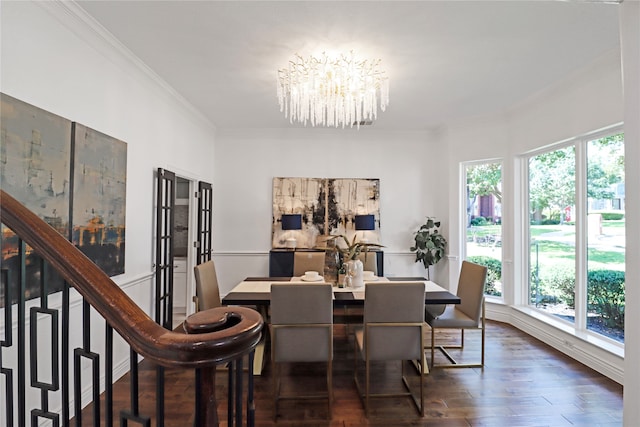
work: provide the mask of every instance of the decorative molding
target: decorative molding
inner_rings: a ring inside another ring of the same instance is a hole
[[[119,283],[115,279],[114,281],[125,291],[133,287],[144,284],[144,282],[150,282],[154,275],[153,273],[145,273],[133,277]],[[61,291],[48,296],[48,307],[53,310],[60,310],[62,307],[62,292]],[[69,311],[82,305],[82,296],[72,288],[70,289],[69,306]],[[12,310],[12,329],[17,330],[18,325],[17,310]],[[37,298],[26,302],[26,312],[31,306],[36,307],[40,305],[39,298]],[[25,324],[28,329],[30,323],[30,319],[28,315],[25,319]],[[0,335],[4,336],[5,325],[0,328]],[[4,314],[4,308],[0,308],[0,314]]]
[[[258,256],[269,256],[269,251],[261,252],[263,251],[214,251],[211,256],[218,257],[239,256],[243,257]]]
[[[91,47],[121,69],[133,68],[141,76],[137,80],[145,85],[151,82],[172,100],[177,102],[185,111],[186,115],[197,119],[215,131],[216,127],[212,122],[191,104],[171,86],[106,29],[92,16],[76,3],[72,1],[44,1],[35,3],[48,12],[66,28],[77,35],[79,39],[84,41]],[[135,72],[129,74],[135,77]]]

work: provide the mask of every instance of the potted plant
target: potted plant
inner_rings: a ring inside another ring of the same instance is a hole
[[[411,251],[416,253],[416,257],[415,262],[422,262],[427,272],[427,279],[430,280],[430,272],[429,267],[440,261],[445,255],[445,251],[447,242],[443,235],[439,233],[440,222],[431,217],[427,217],[426,223],[420,226],[419,230],[415,234],[415,245],[410,247]]]
[[[366,243],[357,241],[355,234],[351,242],[345,235],[336,235],[331,237],[333,239],[342,239],[345,245],[340,245],[336,242],[335,248],[341,255],[341,262],[339,270],[339,274],[341,273],[350,275],[352,280],[352,285],[355,287],[363,286],[364,284],[362,276],[363,270],[363,263],[358,259],[358,255],[363,252],[365,253],[365,258],[371,247],[372,248],[381,248],[383,245],[372,243]]]

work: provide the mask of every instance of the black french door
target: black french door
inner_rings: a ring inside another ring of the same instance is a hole
[[[155,269],[155,321],[168,329],[172,330],[173,292],[174,254],[174,244],[175,201],[176,177],[174,173],[158,167],[157,174],[156,215],[156,246]]]
[[[198,184],[198,210],[197,233],[197,240],[195,244],[197,255],[197,263],[200,264],[211,259],[212,255],[212,184],[200,181]]]

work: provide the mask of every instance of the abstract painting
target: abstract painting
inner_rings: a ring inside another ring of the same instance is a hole
[[[0,184],[3,190],[11,195],[63,235],[68,238],[70,233],[69,211],[70,207],[71,122],[63,118],[4,94],[0,94],[1,129],[0,140]],[[19,245],[19,239],[9,228],[1,227],[2,268],[8,270],[9,283],[3,286],[9,286],[12,302],[16,302],[18,297]],[[28,246],[25,251],[26,263],[26,300],[40,296],[39,284],[40,258]],[[54,291],[62,289],[63,283],[59,276],[51,275],[48,288]],[[1,292],[0,306],[4,306],[4,292]]]
[[[312,248],[318,246],[324,246],[327,236],[343,234],[351,240],[356,232],[362,234],[358,239],[366,239],[371,243],[380,243],[380,225],[379,202],[380,194],[379,179],[275,177],[273,183],[272,248],[287,248],[287,239],[296,238],[296,248]],[[302,230],[282,230],[281,219],[283,214],[300,214],[302,218]],[[370,231],[355,231],[355,215],[375,215],[375,229]]]
[[[0,93],[0,186],[77,246],[110,276],[124,273],[126,172],[126,143],[4,94]],[[1,226],[2,269],[7,269],[12,302],[17,301],[19,258],[19,240],[11,230]],[[26,247],[26,300],[39,296],[40,259]],[[52,292],[62,289],[62,281],[51,268],[48,289]],[[0,292],[0,307],[5,305],[4,292]]]
[[[73,126],[74,145],[73,206],[72,216],[73,220],[73,243],[106,273],[111,276],[124,273],[125,231],[126,174],[127,145],[123,142],[75,122]]]

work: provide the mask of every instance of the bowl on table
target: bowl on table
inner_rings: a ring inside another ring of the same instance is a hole
[[[300,278],[304,281],[319,281],[323,280],[323,277],[316,271],[306,271],[304,275]]]

